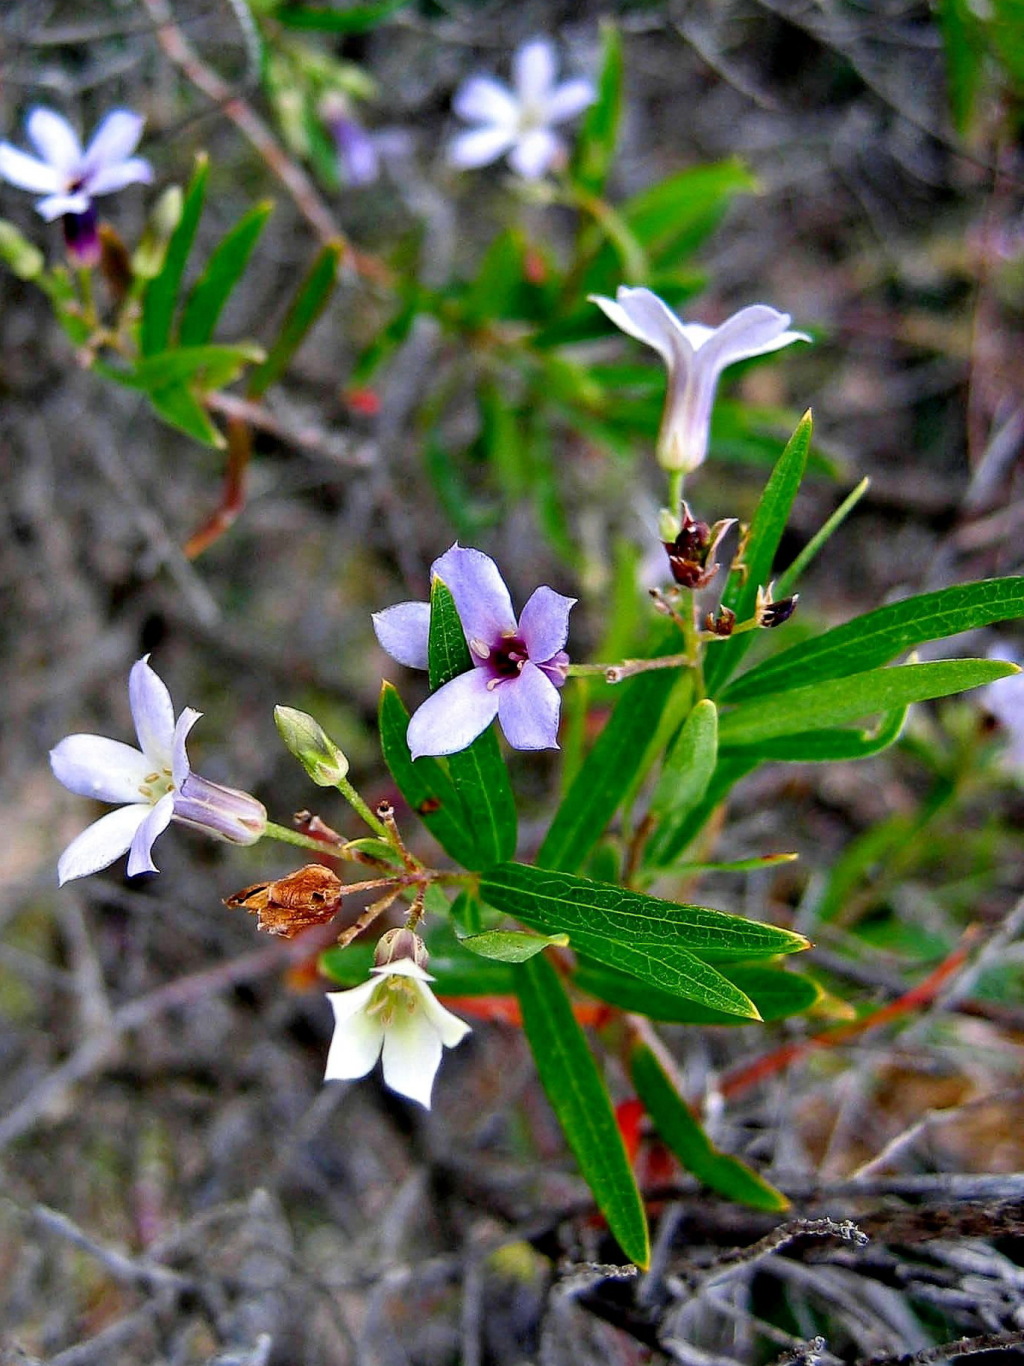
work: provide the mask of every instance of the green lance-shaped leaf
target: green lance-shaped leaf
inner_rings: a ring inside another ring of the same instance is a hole
[[[223,449],[227,445],[225,438],[212,422],[204,406],[184,383],[162,389],[150,391],[148,397],[153,407],[166,422],[200,442],[215,449]]]
[[[649,1264],[650,1249],[646,1217],[607,1090],[558,974],[542,954],[519,966],[515,975],[526,1036],[535,1058],[540,1080],[582,1173],[624,1254],[642,1268]]]
[[[812,420],[809,411],[802,419],[770,475],[750,526],[743,555],[743,566],[732,570],[722,596],[722,605],[736,613],[737,620],[745,621],[753,615],[758,587],[768,586],[772,576],[772,566],[796,496],[804,477],[812,434]],[[705,680],[709,692],[716,695],[739,663],[752,641],[752,632],[709,646],[705,664]]]
[[[182,347],[200,346],[210,340],[225,304],[244,273],[253,251],[273,209],[271,201],[263,201],[247,212],[223,237],[208,259],[205,269],[188,296],[179,328],[178,340]]]
[[[658,819],[658,827],[645,854],[645,863],[657,867],[660,858],[659,851],[673,848],[677,832],[691,812],[698,806],[705,796],[717,763],[717,711],[714,703],[707,698],[694,705],[667,757],[652,801],[651,811]]]
[[[851,728],[825,729],[764,740],[751,747],[734,747],[724,751],[731,757],[749,754],[753,764],[763,762],[833,762],[863,759],[884,751],[900,738],[909,710],[902,706],[885,715],[876,727],[866,730]]]
[[[1024,577],[1007,577],[953,586],[883,606],[779,653],[736,679],[722,693],[723,700],[738,702],[782,692],[793,688],[875,668],[922,644],[1001,621],[1024,617]]]
[[[159,273],[149,281],[143,299],[140,339],[141,354],[145,357],[167,350],[171,341],[172,325],[185,269],[203,209],[209,166],[204,154],[197,158],[196,168],[185,195],[181,215],[171,236]]]
[[[490,930],[466,936],[460,939],[460,944],[471,952],[481,957],[505,963],[517,964],[527,961],[548,947],[567,947],[569,942],[567,935],[547,936],[507,930]]]
[[[621,969],[658,988],[730,1014],[758,1020],[757,1009],[747,996],[705,960],[750,959],[797,951],[808,945],[803,936],[707,908],[672,903],[627,889],[560,872],[507,863],[487,871],[481,880],[480,895],[490,904],[545,934],[567,933],[576,951],[610,967]]]
[[[413,761],[406,738],[410,715],[392,684],[383,682],[379,705],[379,728],[383,757],[404,799],[423,821],[436,840],[455,861],[468,868],[480,866],[481,860],[471,823],[460,798],[443,767],[436,759],[425,757]]]
[[[339,243],[333,243],[323,248],[297,290],[286,315],[278,337],[271,346],[264,363],[251,374],[248,385],[249,398],[259,399],[285,370],[303,341],[325,308],[335,287],[343,246]]]
[[[134,383],[148,392],[156,391],[184,384],[206,392],[221,388],[232,382],[247,365],[262,361],[265,353],[260,346],[250,343],[208,344],[175,348],[152,354],[139,362],[134,373]]]
[[[572,179],[590,194],[599,194],[603,191],[615,154],[623,100],[623,54],[621,34],[613,22],[605,21],[602,26],[603,58],[597,88],[597,98],[588,110],[578,137],[572,167]]]
[[[637,1093],[661,1137],[683,1166],[706,1186],[727,1198],[760,1210],[779,1212],[789,1208],[789,1201],[783,1194],[739,1159],[716,1149],[651,1050],[639,1044],[630,1055],[630,1071]]]
[[[756,768],[760,761],[755,753],[747,749],[720,751],[716,768],[703,798],[673,831],[670,839],[666,839],[657,846],[657,868],[668,867],[676,862],[703,828],[716,809],[728,796],[734,786]]]
[[[748,1024],[749,1019],[713,1009],[694,1001],[672,995],[615,969],[581,959],[572,980],[579,989],[613,1006],[664,1023],[737,1026]],[[721,972],[755,1004],[764,1022],[772,1022],[803,1013],[819,1002],[821,992],[817,984],[802,974],[762,964],[741,964],[724,967]]]
[[[807,543],[797,556],[775,581],[775,594],[780,598],[791,594],[803,574],[867,492],[870,486],[870,478],[864,477],[854,488]],[[814,455],[813,449],[809,457],[809,464]]]
[[[475,869],[487,868],[510,857],[515,851],[517,835],[517,813],[508,774],[493,726],[489,726],[468,748],[448,756],[448,773],[471,825],[477,856],[468,866]],[[431,610],[428,655],[430,684],[433,691],[474,667],[454,600],[447,586],[436,577],[431,586]]]
[[[793,689],[741,705],[720,718],[720,744],[753,746],[760,742],[842,724],[873,714],[972,689],[1019,672],[1013,665],[997,661],[965,659],[906,665],[869,671]]]
[[[661,669],[642,674],[626,683],[611,715],[580,768],[559,807],[537,855],[537,862],[544,867],[572,870],[580,867],[607,827],[619,806],[655,758],[651,743],[679,676],[675,670]]]
[[[343,8],[284,4],[275,7],[273,18],[287,28],[344,34],[357,34],[366,32],[376,27],[409,4],[412,0],[373,0],[369,3],[350,5]]]
[[[962,135],[966,132],[972,115],[984,65],[985,48],[978,17],[969,0],[939,0],[938,8],[946,62],[946,81],[953,122],[958,133]]]
[[[464,297],[461,310],[464,323],[471,325],[478,325],[501,318],[512,318],[520,315],[516,306],[522,292],[525,271],[524,262],[526,243],[523,233],[511,228],[496,237],[485,252],[477,276]]]

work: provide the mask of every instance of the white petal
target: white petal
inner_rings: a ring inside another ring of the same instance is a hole
[[[71,195],[60,193],[51,195],[37,202],[35,206],[36,210],[47,222],[51,222],[60,217],[71,214],[85,214],[89,209],[91,202],[87,194],[81,192]]]
[[[486,126],[459,134],[449,143],[446,156],[449,163],[460,169],[470,169],[489,164],[500,158],[512,146],[515,139],[515,130],[502,125]]]
[[[701,365],[713,365],[717,374],[731,364],[780,349],[798,340],[811,341],[805,334],[787,330],[791,320],[789,315],[764,305],[754,305],[741,310],[727,319],[701,347],[699,361]]]
[[[716,329],[702,324],[680,322],[680,329],[695,351],[699,350],[709,339],[715,335]]]
[[[645,288],[619,287],[615,302],[602,296],[590,296],[593,302],[597,303],[615,325],[631,336],[656,350],[669,367],[688,363],[692,357],[693,349],[677,316],[657,295]]]
[[[139,802],[142,798],[141,787],[154,771],[151,762],[137,749],[121,742],[90,734],[75,734],[65,738],[49,753],[53,773],[63,785],[78,795],[118,804]]]
[[[157,872],[158,870],[152,858],[152,847],[157,837],[166,829],[172,818],[174,809],[174,793],[168,793],[149,809],[135,834],[130,847],[127,868],[128,875],[133,876],[146,872]]]
[[[410,958],[397,958],[387,964],[371,969],[371,973],[378,977],[395,975],[413,978],[423,983],[428,983],[435,980],[426,970]]]
[[[128,851],[138,829],[153,809],[148,803],[122,807],[105,815],[88,827],[64,850],[58,862],[58,873],[60,885],[77,878],[89,875],[108,866]]]
[[[520,110],[518,103],[506,85],[488,76],[475,76],[466,81],[456,92],[452,106],[454,113],[464,121],[513,128],[517,127]]]
[[[82,149],[77,135],[71,124],[56,112],[45,108],[36,108],[30,113],[26,122],[26,133],[41,156],[49,165],[66,176],[77,172],[82,159]]]
[[[564,156],[564,145],[560,138],[548,128],[536,128],[519,139],[509,155],[509,163],[517,174],[528,180],[537,180],[558,164]]]
[[[379,643],[386,652],[398,662],[411,668],[425,670],[428,666],[428,648],[430,609],[429,602],[405,602],[372,614],[373,627]]]
[[[335,1016],[335,1025],[325,1070],[325,1080],[350,1080],[366,1075],[374,1066],[380,1054],[384,1039],[384,1032],[377,1016],[368,1016],[365,1009],[378,984],[371,980],[351,990],[327,994]]]
[[[170,768],[175,729],[174,711],[169,692],[164,683],[150,666],[147,655],[134,664],[129,675],[129,701],[140,748],[157,766]]]
[[[203,714],[191,708],[184,708],[176,724],[172,741],[172,776],[175,787],[180,789],[191,771],[186,749],[186,739],[190,730]]]
[[[86,149],[82,160],[87,173],[94,174],[103,168],[115,166],[129,158],[135,150],[141,137],[145,119],[129,110],[112,110],[106,115],[97,128]]]
[[[62,188],[64,179],[60,172],[46,163],[19,150],[10,144],[5,142],[0,144],[0,178],[13,185],[35,193],[52,194]]]
[[[449,1048],[456,1047],[471,1031],[471,1026],[448,1010],[438,1001],[429,987],[423,986],[420,990],[420,994],[423,1012],[439,1036],[443,1045]]]
[[[486,672],[482,669],[473,668],[446,684],[424,702],[412,716],[407,732],[407,741],[413,758],[451,754],[466,748],[493,720],[498,710],[497,689],[488,689]]]
[[[93,196],[99,196],[114,192],[134,183],[152,183],[153,172],[149,162],[141,158],[131,158],[113,165],[103,168],[88,177],[88,191]]]
[[[554,124],[560,123],[574,117],[594,102],[596,95],[595,87],[589,79],[577,78],[560,84],[551,94],[547,102],[546,113],[548,121]]]
[[[547,102],[557,74],[557,58],[554,46],[546,37],[537,37],[523,44],[515,53],[512,64],[514,86],[521,104],[539,106]]]
[[[421,1008],[407,1010],[399,1009],[385,1033],[382,1054],[384,1081],[389,1088],[429,1108],[433,1082],[442,1057],[442,1039]]]

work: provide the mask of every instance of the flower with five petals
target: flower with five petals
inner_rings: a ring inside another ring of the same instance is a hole
[[[431,572],[449,588],[455,603],[473,663],[471,669],[444,684],[421,705],[410,720],[407,737],[412,757],[450,754],[466,748],[496,716],[511,747],[524,750],[556,748],[561,688],[567,675],[568,657],[563,648],[567,640],[569,612],[576,601],[542,585],[532,593],[517,622],[509,593],[493,560],[482,552],[456,545],[435,561]],[[430,608],[428,603],[406,602],[374,614],[374,628],[381,646],[397,661],[413,668],[427,668]]]
[[[452,108],[458,117],[477,126],[459,134],[449,146],[448,158],[457,168],[466,169],[486,165],[507,154],[513,170],[525,179],[534,181],[565,160],[565,144],[552,127],[573,118],[594,101],[596,93],[592,82],[581,77],[557,84],[557,59],[553,44],[547,38],[535,38],[522,45],[512,58],[513,89],[490,76],[474,75],[457,90]]]
[[[35,207],[48,222],[63,216],[66,242],[74,265],[94,266],[99,260],[99,243],[93,199],[137,182],[150,183],[153,171],[146,160],[133,156],[141,136],[144,119],[126,109],[113,110],[104,117],[84,151],[72,125],[54,110],[36,107],[27,117],[26,132],[39,155],[34,157],[6,142],[0,143],[0,177],[17,187],[43,195]]]
[[[50,753],[51,768],[60,782],[74,793],[118,805],[118,809],[101,817],[72,841],[58,860],[59,884],[101,870],[128,852],[128,875],[157,871],[151,855],[153,843],[173,819],[234,843],[251,844],[261,839],[267,824],[266,808],[251,795],[207,780],[191,770],[185,747],[186,735],[202,713],[186,707],[176,722],[169,691],[149,665],[147,655],[134,665],[129,676],[129,701],[140,748],[95,735],[77,734],[65,738]]]
[[[434,979],[425,971],[426,952],[417,936],[404,929],[386,935],[379,946],[370,980],[348,990],[327,994],[336,1020],[325,1072],[325,1080],[353,1079],[365,1076],[382,1056],[385,1085],[429,1109],[434,1078],[441,1061],[443,1047],[454,1048],[470,1031],[470,1026],[440,1005],[427,984]],[[399,956],[408,948],[410,956]]]
[[[684,323],[652,290],[622,286],[614,300],[601,296],[590,296],[618,328],[657,351],[668,368],[668,391],[657,447],[658,462],[665,470],[688,473],[703,463],[707,452],[711,416],[717,383],[722,371],[734,363],[779,350],[797,341],[811,341],[809,335],[789,330],[790,316],[765,305],[753,305],[740,310],[715,329],[696,323]]]

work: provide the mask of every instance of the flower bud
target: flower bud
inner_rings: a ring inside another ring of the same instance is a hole
[[[157,275],[162,267],[169,241],[181,217],[183,206],[183,195],[180,186],[170,186],[160,196],[149,218],[131,262],[134,274],[141,279],[151,279]]]
[[[384,968],[401,959],[410,959],[420,968],[425,968],[428,960],[428,954],[422,939],[412,931],[404,928],[398,928],[385,932],[376,947],[374,960],[375,968]]]
[[[347,758],[313,717],[299,710],[277,705],[274,712],[275,724],[287,748],[299,760],[314,783],[323,787],[337,786],[346,777],[349,767]]]
[[[6,220],[0,220],[0,258],[20,280],[31,280],[36,278],[42,273],[46,260],[40,250],[23,236],[15,226]]]

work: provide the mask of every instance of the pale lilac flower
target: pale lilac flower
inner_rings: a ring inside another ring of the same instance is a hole
[[[137,182],[150,183],[153,173],[147,160],[133,156],[141,135],[145,119],[126,109],[113,110],[104,117],[84,151],[72,125],[55,111],[37,107],[27,116],[26,131],[39,156],[33,156],[6,142],[0,143],[0,177],[17,187],[43,195],[35,207],[48,222],[63,216],[66,242],[73,260],[80,265],[95,265],[100,254],[93,199]]]
[[[559,692],[567,674],[568,657],[563,648],[567,640],[569,612],[576,601],[544,586],[536,588],[516,621],[509,592],[493,560],[482,552],[456,545],[435,561],[431,573],[445,583],[455,601],[474,667],[447,683],[424,702],[410,720],[407,737],[412,757],[450,754],[466,748],[497,717],[511,747],[524,750],[558,748]],[[374,627],[381,646],[397,661],[413,668],[427,668],[430,609],[427,603],[405,602],[373,615]]]
[[[547,38],[535,38],[520,46],[512,60],[513,89],[491,76],[480,75],[470,78],[457,90],[452,106],[457,117],[478,126],[459,134],[450,145],[447,158],[456,166],[464,170],[488,164],[507,154],[511,167],[526,180],[537,179],[566,159],[565,142],[553,131],[553,127],[576,116],[597,98],[593,82],[581,77],[557,84],[557,59],[554,46]]]
[[[657,449],[658,462],[667,470],[689,472],[703,463],[707,452],[711,416],[717,382],[722,371],[736,362],[769,353],[799,341],[811,341],[809,335],[789,330],[790,316],[765,305],[754,305],[738,311],[717,328],[682,321],[652,290],[620,286],[615,301],[602,296],[591,296],[615,325],[634,338],[658,351],[668,370],[668,389]]]
[[[344,183],[350,187],[361,187],[374,183],[380,174],[380,159],[375,135],[367,131],[354,115],[349,101],[338,92],[331,92],[323,101],[321,112],[325,125],[330,133],[336,148],[339,172]]]
[[[51,768],[60,782],[76,794],[119,805],[118,809],[99,818],[67,846],[58,862],[59,884],[97,872],[128,852],[128,875],[157,870],[150,853],[154,842],[172,819],[234,843],[251,844],[262,838],[267,822],[265,807],[251,795],[207,780],[191,770],[185,748],[186,735],[202,713],[186,707],[176,723],[169,691],[149,665],[147,655],[133,665],[129,678],[129,701],[140,748],[95,735],[77,734],[65,738],[50,753]]]
[[[984,708],[999,722],[1006,736],[1006,746],[1002,755],[1002,761],[1006,769],[1024,778],[1024,671],[999,679],[980,690],[979,699]],[[988,658],[1024,666],[1024,662],[1011,646],[1004,642],[989,650]]]
[[[469,1026],[438,1003],[428,985],[433,979],[421,964],[427,960],[420,941],[416,940],[419,959],[406,955],[382,962],[389,954],[382,941],[370,979],[357,987],[327,995],[335,1015],[335,1027],[325,1070],[325,1080],[353,1079],[365,1076],[382,1056],[385,1085],[429,1109],[433,1082],[445,1047],[453,1048],[471,1031]],[[404,941],[417,939],[406,931],[396,931],[395,937]]]

